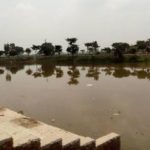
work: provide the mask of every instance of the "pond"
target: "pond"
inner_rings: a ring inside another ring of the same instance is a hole
[[[0,106],[7,107],[16,111],[20,111],[27,115],[47,123],[78,134],[95,138],[97,138],[113,131],[121,134],[122,140],[122,150],[148,150],[150,146],[150,78],[150,64],[126,65],[102,65],[96,66],[92,65],[88,66],[77,66],[73,65],[67,66],[59,66],[51,63],[44,62],[37,65],[29,65],[12,63],[8,63],[0,66]]]

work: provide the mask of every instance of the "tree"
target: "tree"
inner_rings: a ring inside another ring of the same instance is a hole
[[[101,46],[99,46],[97,41],[96,41],[92,42],[92,44],[93,50],[95,54],[98,52],[98,48]]]
[[[24,53],[24,51],[23,47],[17,46],[15,46],[14,49],[15,50],[17,55],[20,55]]]
[[[41,46],[40,45],[33,45],[32,48],[37,54],[37,50],[38,52],[41,48]]]
[[[87,52],[88,50],[89,54],[91,54],[93,50],[92,48],[92,44],[90,43],[85,43],[86,48],[87,46]]]
[[[67,48],[67,52],[71,54],[73,56],[78,53],[79,49],[78,45],[76,44],[75,44],[77,40],[77,38],[68,38],[65,40],[69,43],[69,47]]]
[[[31,52],[31,49],[29,48],[28,47],[25,51],[28,55],[29,56]]]
[[[89,50],[89,54],[97,54],[98,52],[98,48],[100,47],[97,42],[98,41],[93,41],[95,42],[85,43],[85,47],[86,45],[88,52]]]
[[[4,44],[4,49],[5,55],[9,55],[10,47],[9,49],[9,44]]]
[[[81,50],[80,50],[82,54],[82,56],[85,52],[85,50],[83,49]]]
[[[136,44],[138,51],[140,51],[144,52],[145,51],[147,46],[146,47],[146,42],[144,41],[137,41]]]
[[[149,38],[146,42],[146,51],[149,52],[150,52],[150,40]]]
[[[77,42],[77,38],[67,38],[66,40],[69,44],[70,45],[71,45]]]
[[[106,47],[101,50],[101,51],[109,54],[111,53],[112,49],[108,47]]]
[[[136,54],[137,50],[137,46],[135,45],[131,45],[128,50],[128,53],[132,54]]]
[[[51,56],[55,54],[55,50],[53,45],[51,44],[53,43],[48,43],[46,42],[42,44],[41,47],[40,51],[39,52],[40,54],[44,54],[46,56],[51,55]]]
[[[9,43],[11,44],[5,44],[4,46],[4,50],[5,54],[10,56],[14,56],[18,55],[23,54],[24,51],[22,47],[18,46],[14,46],[16,45],[13,43]]]
[[[124,55],[125,51],[126,53],[129,47],[129,44],[127,43],[123,43],[119,42],[121,43],[113,43],[112,45],[114,53],[114,54],[116,58],[121,60],[123,57],[123,53]]]
[[[55,45],[55,53],[58,53],[60,55],[62,52],[62,46],[60,45]]]
[[[5,52],[1,50],[0,52],[0,56],[2,56],[4,53]]]

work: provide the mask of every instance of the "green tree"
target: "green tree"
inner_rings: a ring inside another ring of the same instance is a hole
[[[149,38],[146,42],[146,50],[149,54],[150,50],[150,40]]]
[[[58,53],[59,56],[62,52],[62,46],[60,45],[55,45],[55,53]]]
[[[120,60],[124,59],[123,58],[123,54],[128,51],[129,45],[128,43],[123,43],[119,42],[121,43],[113,43],[112,45],[115,57]]]
[[[0,56],[2,56],[4,53],[5,52],[1,50],[0,52]]]
[[[17,46],[15,46],[14,49],[15,50],[17,55],[21,55],[25,52],[24,51],[23,47]]]
[[[144,52],[146,49],[147,45],[145,41],[137,41],[136,44],[138,51]]]
[[[6,55],[13,56],[19,55],[23,54],[24,51],[22,47],[18,46],[14,46],[16,45],[13,43],[9,43],[11,44],[5,44],[4,47],[4,51]]]
[[[67,38],[66,41],[68,42],[69,46],[67,49],[67,52],[71,54],[73,56],[78,53],[79,49],[79,46],[76,44],[75,44],[77,40],[77,38]]]
[[[101,51],[109,54],[111,53],[112,49],[108,47],[106,47],[101,50]]]
[[[51,44],[53,43],[48,43],[46,42],[42,44],[41,47],[41,48],[39,52],[40,54],[44,54],[46,56],[52,55],[51,56],[55,54],[55,49],[53,45]]]
[[[31,49],[29,48],[28,47],[25,51],[28,55],[29,56],[31,52]]]
[[[10,49],[9,44],[4,44],[4,49],[5,55],[9,55],[9,53]]]
[[[36,53],[39,51],[40,51],[41,47],[40,45],[33,45],[32,48]]]
[[[97,49],[101,46],[99,46],[97,41],[93,41],[95,42],[91,42],[85,43],[86,48],[87,46],[87,52],[88,50],[89,54],[97,54],[99,50]]]
[[[87,49],[87,50],[89,53],[90,54],[94,53],[93,52],[92,44],[90,43],[85,43],[85,45]]]
[[[93,51],[96,55],[98,53],[99,49],[100,46],[99,46],[97,41],[93,41],[95,42],[92,42]]]

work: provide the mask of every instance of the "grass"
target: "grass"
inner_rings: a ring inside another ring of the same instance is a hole
[[[0,60],[1,65],[2,63],[6,63],[5,64],[12,62],[17,62],[30,64],[39,63],[46,60],[50,61],[51,63],[62,64],[60,65],[66,64],[66,65],[71,63],[76,64],[101,64],[118,63],[133,63],[146,62],[150,62],[150,55],[124,55],[124,57],[123,61],[119,61],[112,55],[105,54],[95,55],[81,55],[81,54],[77,56],[62,55],[58,56],[41,56],[37,55],[25,56],[5,57],[1,57]]]

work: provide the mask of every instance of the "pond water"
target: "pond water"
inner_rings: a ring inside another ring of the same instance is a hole
[[[131,65],[83,66],[59,66],[48,63],[44,63],[36,65],[26,65],[10,63],[10,64],[0,66],[0,106],[7,107],[16,111],[23,111],[25,115],[27,115],[47,123],[78,134],[95,138],[97,138],[113,131],[121,134],[122,140],[122,150],[148,150],[150,147],[150,69],[150,65],[146,64]]]

